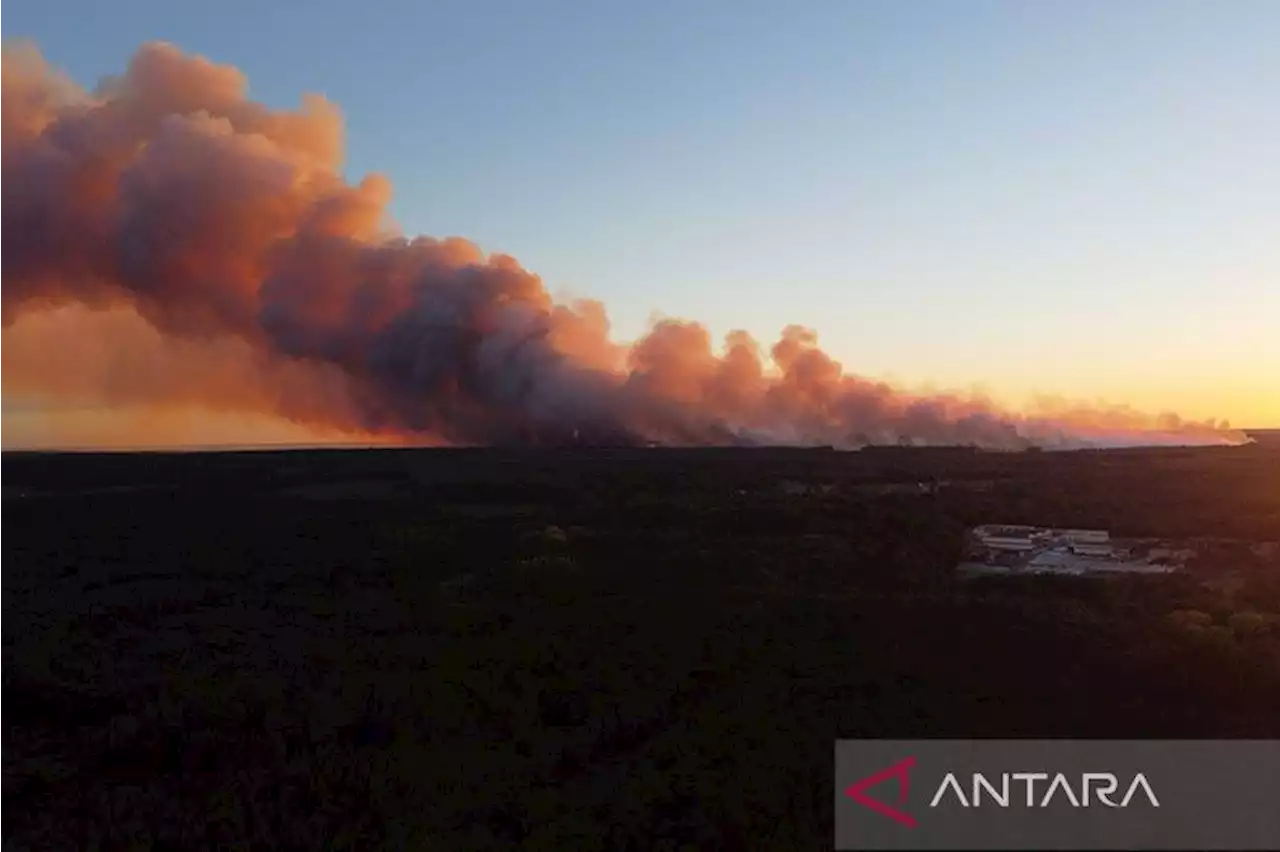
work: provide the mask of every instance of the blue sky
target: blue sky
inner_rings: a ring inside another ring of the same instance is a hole
[[[479,2],[114,2],[109,8],[83,0],[10,2],[4,37],[34,37],[50,60],[84,84],[120,70],[140,42],[159,38],[246,71],[255,97],[275,106],[295,105],[303,92],[318,91],[340,104],[347,118],[349,176],[382,171],[397,187],[391,212],[407,232],[466,236],[490,250],[512,253],[557,292],[603,299],[621,339],[641,334],[653,311],[705,321],[717,335],[742,326],[769,342],[787,322],[810,325],[849,371],[955,388],[980,383],[1001,397],[1044,391],[1280,426],[1280,2],[805,2]]]

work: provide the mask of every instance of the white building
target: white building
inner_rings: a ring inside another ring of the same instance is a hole
[[[1096,530],[1069,529],[1061,531],[1061,536],[1073,544],[1101,544],[1109,541],[1109,532],[1105,530]]]
[[[1024,525],[1000,524],[989,524],[975,529],[979,534],[985,536],[1008,537],[1029,537],[1041,531],[1038,527]]]
[[[991,550],[1008,551],[1029,551],[1033,549],[1033,544],[1029,539],[1003,536],[985,536],[981,538],[981,545]]]

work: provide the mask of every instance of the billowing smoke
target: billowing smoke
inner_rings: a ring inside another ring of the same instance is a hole
[[[308,97],[297,112],[274,111],[247,99],[243,75],[161,43],[140,48],[125,73],[88,94],[49,68],[33,47],[6,48],[3,60],[3,321],[6,330],[4,380],[19,391],[115,404],[194,405],[217,411],[275,415],[326,430],[468,444],[594,442],[862,444],[904,442],[1002,447],[1161,442],[1232,443],[1241,439],[1225,425],[1058,406],[1037,415],[1004,414],[983,399],[909,395],[848,374],[818,347],[815,332],[791,325],[766,352],[745,332],[732,332],[719,348],[698,323],[667,320],[629,347],[611,342],[605,310],[597,303],[556,304],[539,279],[506,255],[485,255],[464,239],[401,238],[392,231],[384,213],[391,187],[378,175],[351,186],[341,177],[342,117],[324,98]]]

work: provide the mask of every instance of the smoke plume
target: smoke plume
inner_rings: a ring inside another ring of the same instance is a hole
[[[593,301],[557,305],[538,278],[505,254],[486,255],[465,239],[400,238],[384,216],[391,186],[377,175],[350,186],[341,175],[343,132],[338,109],[321,97],[306,97],[297,111],[274,111],[248,99],[242,73],[159,43],[142,46],[123,73],[87,93],[50,68],[31,45],[5,49],[3,57],[3,311],[6,383],[21,392],[107,405],[194,406],[222,412],[274,415],[330,432],[465,444],[599,442],[863,444],[904,442],[1005,447],[1167,442],[1232,444],[1241,438],[1218,423],[1053,405],[1034,415],[1004,413],[983,399],[909,394],[851,375],[818,347],[814,331],[790,325],[767,351],[744,332],[732,332],[720,347],[698,323],[665,319],[632,346],[612,342],[605,309]]]

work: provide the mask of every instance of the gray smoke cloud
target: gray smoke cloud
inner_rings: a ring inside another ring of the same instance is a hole
[[[790,325],[766,354],[745,332],[732,332],[718,348],[703,325],[666,319],[630,347],[611,341],[606,311],[596,302],[556,304],[539,278],[505,255],[486,255],[464,239],[399,238],[387,228],[388,182],[375,174],[352,186],[341,176],[343,126],[338,109],[320,97],[307,97],[297,111],[273,111],[248,99],[243,74],[161,43],[139,49],[124,74],[87,93],[51,69],[32,46],[5,47],[3,74],[3,320],[7,330],[27,317],[72,306],[132,312],[183,353],[166,365],[126,363],[99,378],[103,397],[198,404],[208,408],[268,412],[332,429],[413,436],[466,444],[660,441],[680,444],[773,443],[851,445],[904,442],[1005,447],[1141,443],[1235,443],[1244,439],[1219,422],[1193,423],[1123,411],[1074,410],[1036,417],[1003,412],[982,399],[912,395],[850,375],[818,346],[814,331]],[[62,323],[40,343],[67,355],[59,359],[6,358],[5,379],[21,388],[66,389],[87,343]],[[115,330],[124,351],[141,332]]]

